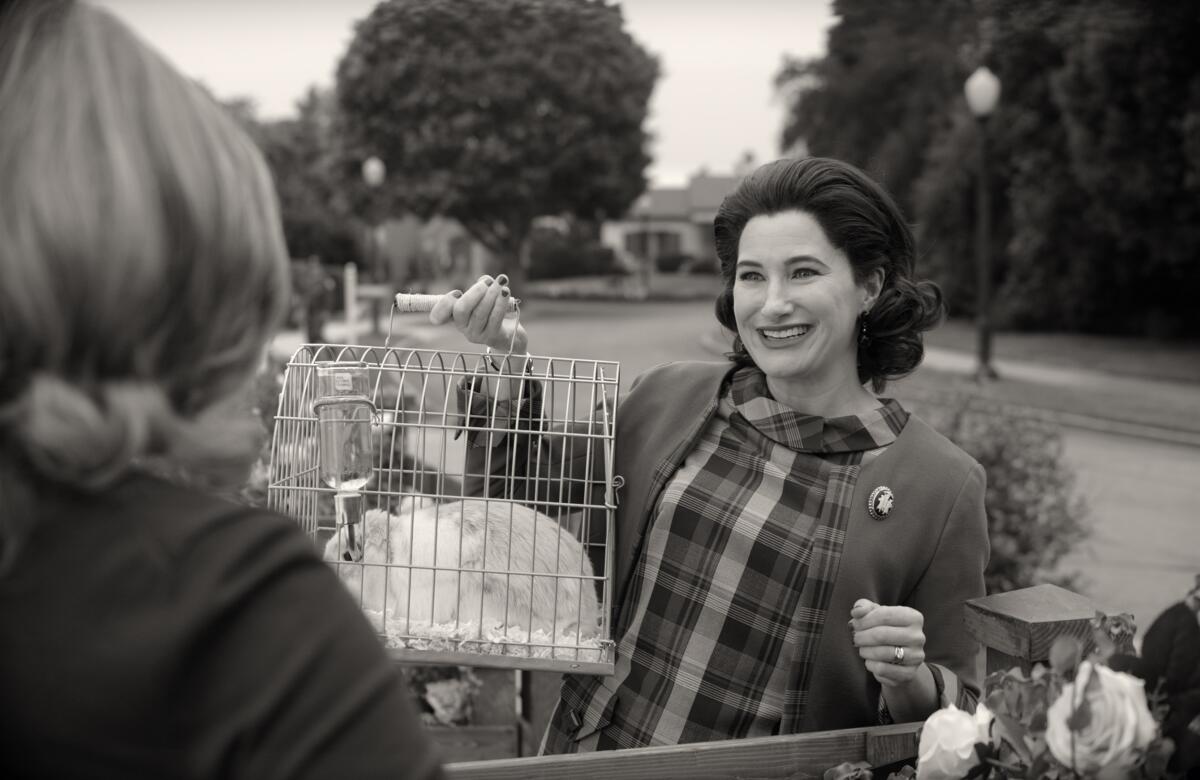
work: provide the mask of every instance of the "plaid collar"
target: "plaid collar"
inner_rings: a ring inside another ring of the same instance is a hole
[[[798,413],[771,397],[763,372],[753,365],[737,369],[730,381],[729,396],[740,417],[764,436],[795,451],[826,454],[872,450],[893,443],[910,416],[895,399],[881,399],[882,406],[866,414],[826,418]]]

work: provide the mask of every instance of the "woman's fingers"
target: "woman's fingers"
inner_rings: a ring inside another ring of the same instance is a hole
[[[880,646],[904,646],[923,647],[925,643],[925,636],[922,630],[914,626],[899,627],[893,626],[879,626],[869,629],[855,631],[853,637],[854,644],[859,647]]]
[[[897,645],[895,646],[881,646],[859,647],[859,656],[865,661],[904,666],[918,666],[925,661],[925,653],[922,647]],[[897,661],[895,652],[897,647],[901,647],[904,651],[901,659]]]
[[[855,619],[862,618],[871,612],[878,605],[867,599],[858,599],[853,606],[851,612],[851,617]]]
[[[485,275],[469,288],[456,306],[455,321],[460,330],[473,342],[478,343],[483,332],[498,290],[492,277]]]
[[[862,617],[852,617],[852,624],[855,630],[861,631],[880,626],[892,626],[901,627],[914,626],[918,628],[923,627],[923,614],[917,610],[903,606],[880,606],[875,607]]]
[[[508,341],[504,339],[505,332],[504,321],[508,314],[508,307],[511,294],[507,287],[498,285],[499,292],[494,301],[485,328],[488,339],[487,343],[495,350],[507,353],[508,349]],[[507,281],[503,274],[497,281],[503,280]]]
[[[429,314],[429,319],[432,324],[437,325],[441,325],[448,322],[452,319],[454,306],[463,295],[462,291],[457,289],[441,296]]]

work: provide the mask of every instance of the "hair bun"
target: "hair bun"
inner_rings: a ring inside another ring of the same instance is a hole
[[[21,406],[24,412],[14,426],[26,457],[43,474],[88,488],[102,487],[127,469],[135,459],[153,453],[156,442],[162,440],[161,431],[172,423],[173,414],[160,387],[147,383],[123,382],[100,384],[94,393],[89,393],[59,376],[36,372],[31,378]]]

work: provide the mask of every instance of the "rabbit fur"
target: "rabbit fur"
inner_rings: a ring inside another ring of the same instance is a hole
[[[366,511],[363,562],[348,562],[346,529],[342,526],[328,541],[324,554],[364,608],[417,623],[479,625],[481,633],[491,627],[515,626],[530,631],[544,630],[553,637],[577,633],[582,638],[597,634],[600,613],[591,563],[580,542],[551,518],[521,504],[500,500],[466,499],[452,503],[436,504],[405,498],[395,515],[376,508]],[[560,573],[563,577],[511,574],[507,572]]]

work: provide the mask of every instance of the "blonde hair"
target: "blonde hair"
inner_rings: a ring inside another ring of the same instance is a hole
[[[227,407],[260,363],[265,343],[283,316],[288,288],[287,259],[273,187],[265,163],[252,142],[198,85],[186,78],[106,11],[68,0],[16,0],[0,13],[0,380],[0,460],[67,484],[94,489],[105,487],[140,461],[157,458],[188,470],[217,472],[230,461],[242,462],[255,442],[246,435],[248,414],[230,414]],[[4,519],[0,515],[0,547],[5,547]]]

